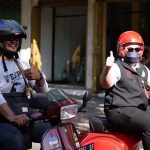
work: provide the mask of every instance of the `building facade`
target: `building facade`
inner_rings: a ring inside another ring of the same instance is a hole
[[[106,58],[109,54],[109,51],[113,51],[115,56],[117,56],[116,46],[118,37],[123,31],[132,30],[139,32],[143,37],[146,46],[150,46],[150,33],[149,22],[150,14],[149,10],[150,4],[150,0],[20,0],[20,22],[26,31],[28,38],[23,41],[20,57],[27,60],[31,57],[36,67],[43,72],[46,78],[49,83],[64,84],[76,84],[84,86],[88,88],[92,86],[95,92],[99,92],[101,89],[99,82],[99,77],[105,63]]]

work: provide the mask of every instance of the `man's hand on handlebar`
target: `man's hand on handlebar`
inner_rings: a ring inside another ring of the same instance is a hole
[[[14,113],[9,107],[7,103],[4,103],[0,105],[0,115],[4,116],[9,122],[19,127],[22,126],[27,126],[30,124],[28,122],[29,118],[24,114],[19,115],[15,115]]]
[[[13,124],[18,127],[24,126],[28,126],[30,124],[28,122],[29,118],[24,114],[20,114],[22,115],[15,115],[8,118],[9,121]]]

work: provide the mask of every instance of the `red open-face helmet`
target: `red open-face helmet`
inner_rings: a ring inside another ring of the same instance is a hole
[[[122,58],[126,57],[125,56],[124,48],[129,45],[133,45],[135,44],[139,45],[141,50],[140,51],[140,57],[141,59],[143,54],[144,48],[144,42],[142,38],[139,33],[138,33],[134,31],[127,31],[123,33],[119,36],[118,40],[117,49],[118,55]]]

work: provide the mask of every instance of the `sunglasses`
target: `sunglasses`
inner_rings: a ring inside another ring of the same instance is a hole
[[[137,48],[127,48],[128,52],[134,52],[132,51],[139,52],[140,52],[141,49],[139,47]]]
[[[5,37],[1,39],[4,41],[15,41],[13,40],[18,41],[21,39],[17,37],[13,37],[9,36],[11,37]]]

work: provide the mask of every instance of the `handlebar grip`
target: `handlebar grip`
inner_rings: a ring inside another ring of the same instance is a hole
[[[42,112],[38,111],[40,112],[33,113],[35,114],[30,115],[29,120],[29,122],[31,122],[43,119],[43,115]]]

